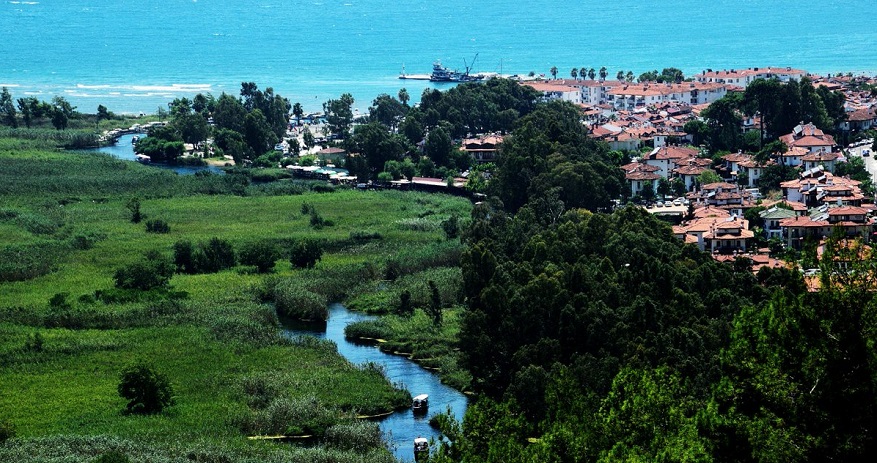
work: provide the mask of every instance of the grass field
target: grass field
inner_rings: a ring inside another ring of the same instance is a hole
[[[404,262],[405,275],[423,273],[432,279],[454,281],[442,267],[459,256],[459,246],[444,241],[440,223],[452,215],[467,217],[471,206],[465,199],[415,193],[342,190],[316,194],[303,185],[295,195],[265,194],[265,188],[233,189],[225,179],[189,177],[100,156],[44,150],[30,141],[0,140],[0,302],[0,421],[12,424],[18,436],[0,446],[0,461],[88,461],[109,450],[118,450],[137,461],[390,461],[372,424],[356,425],[352,415],[377,413],[408,404],[407,392],[396,390],[376,368],[352,366],[337,354],[332,343],[282,339],[270,297],[273,286],[284,280],[301,281],[330,300],[341,300],[379,289],[388,261]],[[294,269],[285,253],[269,275],[240,266],[216,273],[172,276],[169,290],[116,303],[104,303],[93,296],[113,289],[115,270],[139,260],[149,250],[171,257],[174,243],[183,239],[196,243],[218,237],[238,248],[258,240],[269,240],[285,251],[296,239],[319,239],[326,251],[314,269]],[[169,377],[175,393],[175,404],[158,415],[140,416],[123,413],[125,402],[115,391],[123,367],[144,360]],[[305,449],[245,439],[248,434],[316,433],[326,436],[317,447]],[[146,233],[144,223],[132,224],[127,202],[137,196],[147,219],[162,219],[171,227],[168,234]],[[316,229],[302,207],[305,203],[331,225]],[[200,194],[207,184],[214,194]]]

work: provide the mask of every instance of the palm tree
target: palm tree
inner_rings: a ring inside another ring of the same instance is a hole
[[[556,66],[552,66],[550,70],[550,74],[552,75],[555,80],[557,75],[558,70]]]
[[[582,79],[583,80],[586,78],[587,74],[587,68],[583,67],[582,66],[579,70],[579,75]]]
[[[616,77],[618,81],[620,81],[624,80],[624,71],[621,70],[617,73]]]
[[[588,75],[591,80],[595,80],[594,79],[596,75],[596,72],[594,68],[590,68],[588,72]]]
[[[604,81],[606,78],[608,74],[608,72],[605,66],[603,66],[602,68],[601,66],[599,73],[601,81]]]
[[[570,72],[571,77],[575,80],[577,80],[578,75],[577,70],[577,68],[572,68]]]
[[[628,82],[633,82],[634,78],[634,75],[632,71],[628,71],[625,76],[625,80]]]
[[[300,103],[296,102],[293,106],[292,110],[293,114],[296,118],[296,121],[299,122],[303,114],[303,109]]]
[[[407,106],[410,96],[406,88],[401,88],[398,93],[398,98],[401,103],[405,106]]]

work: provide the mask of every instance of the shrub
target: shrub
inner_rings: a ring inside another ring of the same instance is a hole
[[[137,363],[125,369],[122,374],[118,388],[119,395],[128,400],[126,409],[129,413],[144,414],[160,413],[165,407],[173,405],[174,401],[172,387],[167,377],[163,374],[156,371],[151,367],[143,363]]]
[[[343,450],[354,451],[358,453],[364,453],[370,449],[379,447],[383,445],[383,438],[379,427],[376,423],[365,421],[354,421],[352,422],[339,424],[331,427],[325,432],[325,442],[331,446]]]
[[[148,290],[167,286],[174,272],[174,265],[170,260],[156,251],[147,252],[143,259],[116,270],[114,277],[116,287],[123,289]]]
[[[278,248],[272,241],[266,240],[262,240],[244,245],[240,252],[240,262],[245,265],[251,265],[256,267],[259,273],[265,273],[272,270],[280,256]]]
[[[274,291],[274,299],[276,308],[279,314],[303,320],[326,320],[328,317],[327,300],[325,296],[318,294],[307,289],[303,283],[298,280],[286,279],[277,284]]]
[[[7,421],[0,421],[0,444],[1,444],[12,438],[16,437],[16,431],[14,425]]]
[[[378,232],[374,231],[366,231],[356,230],[350,232],[349,236],[352,241],[361,241],[378,240],[382,240],[383,238],[382,234]]]
[[[151,233],[166,234],[170,232],[170,227],[165,221],[158,219],[153,220],[148,220],[146,223],[146,232]]]
[[[293,266],[300,268],[313,268],[321,258],[323,251],[322,244],[314,240],[303,239],[292,243],[290,260]]]
[[[106,238],[105,234],[93,232],[83,232],[72,236],[70,239],[70,245],[73,249],[82,250],[87,250],[93,248],[96,243]]]
[[[215,237],[206,243],[199,243],[198,250],[193,254],[194,266],[198,273],[213,273],[236,266],[236,256],[232,245],[226,240]]]
[[[103,454],[94,460],[94,463],[129,463],[130,461],[129,457],[123,453],[119,451],[114,450]]]

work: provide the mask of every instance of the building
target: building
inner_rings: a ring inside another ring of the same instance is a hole
[[[709,69],[695,76],[695,80],[702,83],[719,83],[736,85],[745,88],[756,79],[771,79],[775,78],[783,82],[794,80],[800,81],[803,77],[807,76],[807,72],[789,67],[755,67],[743,69],[735,69],[716,71]]]
[[[835,142],[834,138],[830,135],[826,134],[812,123],[801,123],[794,128],[792,133],[784,135],[778,138],[790,148],[801,148],[805,149],[810,153],[818,153],[816,152],[828,153],[832,152]]]

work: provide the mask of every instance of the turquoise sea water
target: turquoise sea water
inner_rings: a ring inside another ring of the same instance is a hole
[[[814,72],[876,72],[877,68],[877,18],[874,0],[852,0],[809,3],[798,0],[658,0],[595,1],[587,0],[476,1],[466,0],[72,0],[0,1],[0,85],[8,86],[15,97],[34,95],[43,100],[62,94],[82,111],[93,112],[100,103],[117,112],[152,112],[174,98],[202,92],[237,94],[241,81],[254,81],[302,104],[308,110],[318,110],[324,101],[350,91],[363,112],[378,93],[395,94],[404,86],[415,99],[429,83],[396,79],[403,65],[408,73],[428,73],[435,59],[460,70],[477,55],[474,71],[513,73],[547,73],[553,65],[566,77],[571,67],[606,67],[613,78],[618,70],[641,72],[675,65],[691,75],[702,70],[759,66],[790,66]]]

